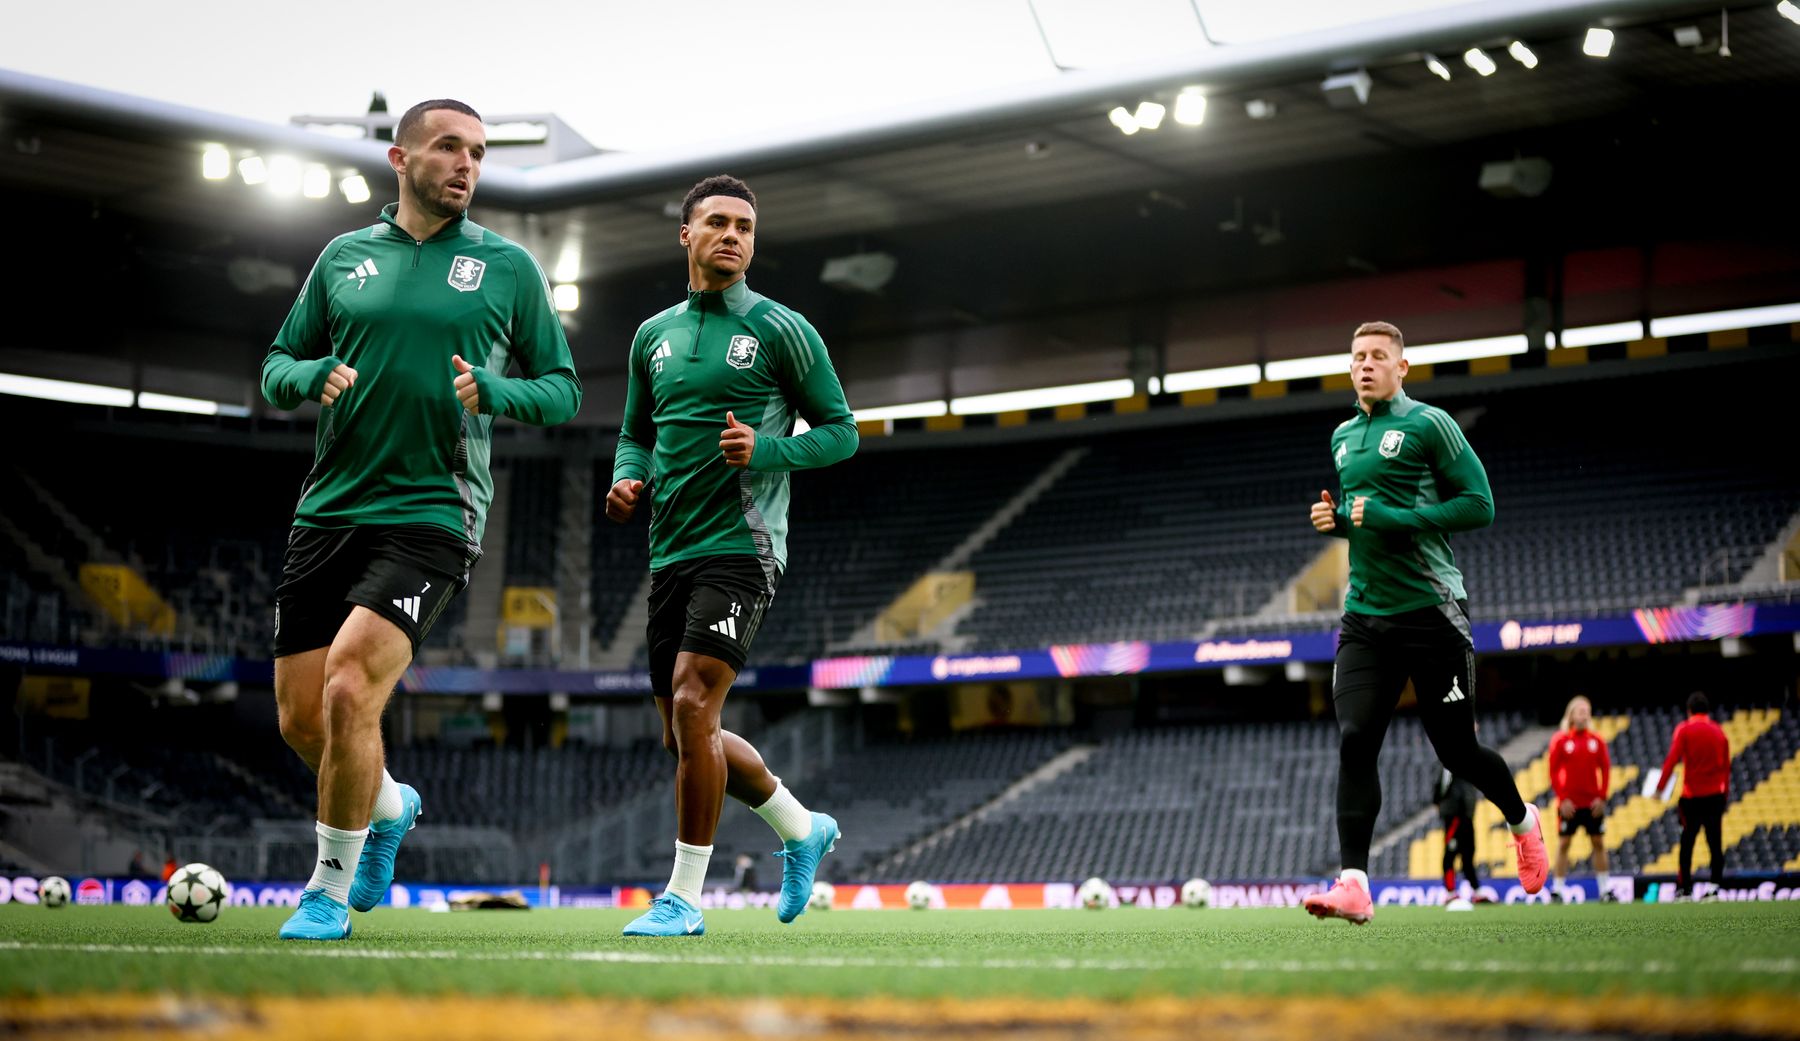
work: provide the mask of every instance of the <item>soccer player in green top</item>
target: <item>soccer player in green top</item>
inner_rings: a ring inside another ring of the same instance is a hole
[[[282,735],[318,776],[318,860],[296,911],[279,932],[283,939],[338,940],[350,935],[349,907],[369,911],[389,892],[398,845],[421,811],[419,794],[386,772],[379,723],[386,701],[441,611],[468,582],[491,500],[490,429],[497,414],[539,426],[566,422],[580,407],[580,387],[543,273],[527,250],[466,219],[485,153],[484,126],[472,107],[442,98],[415,105],[402,116],[388,157],[398,179],[399,201],[384,208],[376,224],[335,238],[318,258],[262,366],[262,390],[270,404],[289,411],[310,400],[321,403],[314,462],[301,488],[276,599],[274,646],[276,691]],[[505,375],[515,361],[523,376]]]
[[[688,256],[688,298],[642,323],[629,350],[627,398],[605,513],[616,522],[629,521],[647,490],[652,506],[649,665],[666,748],[677,757],[677,837],[674,868],[665,892],[623,931],[630,936],[702,935],[700,897],[723,799],[726,793],[752,807],[783,839],[784,871],[777,918],[785,924],[805,911],[819,859],[837,842],[839,825],[827,814],[809,812],[769,770],[749,742],[720,728],[721,708],[775,593],[787,560],[788,472],[842,462],[858,448],[857,430],[824,344],[806,318],[750,290],[744,279],[754,255],[757,216],[755,195],[737,178],[715,175],[696,184],[684,198],[679,239]],[[794,436],[797,414],[811,429]]]
[[[1345,503],[1341,506],[1327,490],[1311,508],[1314,529],[1349,541],[1350,574],[1335,662],[1333,699],[1341,731],[1337,813],[1343,872],[1328,892],[1307,897],[1303,904],[1311,914],[1365,924],[1374,914],[1366,870],[1381,799],[1377,759],[1391,716],[1410,678],[1421,720],[1443,767],[1473,784],[1500,809],[1514,834],[1520,881],[1528,894],[1540,891],[1549,865],[1536,810],[1522,799],[1502,758],[1475,738],[1472,636],[1463,584],[1447,536],[1491,525],[1495,510],[1485,470],[1455,421],[1441,410],[1409,398],[1401,387],[1408,368],[1401,331],[1387,322],[1359,325],[1353,336],[1350,363],[1358,410],[1332,434],[1331,448]]]

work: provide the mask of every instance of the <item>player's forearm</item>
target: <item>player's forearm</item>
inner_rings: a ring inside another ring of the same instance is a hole
[[[853,419],[845,419],[811,428],[803,434],[791,437],[765,437],[757,439],[750,465],[750,470],[762,472],[778,472],[820,468],[840,462],[854,454],[859,444],[859,435]]]
[[[332,354],[320,359],[304,360],[297,358],[281,347],[273,347],[265,358],[261,376],[261,391],[266,401],[275,407],[284,410],[293,410],[308,400],[317,400],[322,394],[329,375],[342,361]]]
[[[1364,504],[1364,526],[1375,531],[1428,532],[1450,533],[1472,531],[1489,526],[1495,517],[1491,496],[1483,491],[1469,488],[1448,501],[1408,509],[1392,506],[1370,497]]]
[[[622,480],[648,481],[650,473],[650,444],[632,434],[629,422],[619,435],[615,452],[612,480],[614,484]]]
[[[581,404],[581,390],[579,382],[572,370],[556,370],[534,378],[508,378],[480,370],[475,370],[480,390],[481,412],[506,416],[531,425],[546,426],[561,424],[573,418]]]

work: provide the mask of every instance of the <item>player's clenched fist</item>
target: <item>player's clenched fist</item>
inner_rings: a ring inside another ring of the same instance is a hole
[[[644,483],[638,480],[623,479],[613,485],[607,496],[605,510],[607,518],[620,524],[629,521],[633,515]]]
[[[452,382],[460,404],[471,414],[479,414],[479,387],[473,372],[473,367],[458,355],[453,355],[452,362],[458,374]]]
[[[736,420],[732,412],[727,411],[727,426],[721,433],[720,447],[728,467],[748,468],[754,449],[756,435],[753,428]]]
[[[356,370],[340,362],[328,375],[327,380],[319,399],[322,406],[332,406],[337,398],[354,384],[357,376]]]
[[[1335,514],[1336,506],[1332,496],[1328,491],[1322,491],[1320,500],[1311,505],[1311,521],[1316,530],[1323,532],[1330,532],[1336,529],[1337,523]]]
[[[1351,510],[1351,522],[1356,527],[1362,527],[1364,523],[1365,505],[1368,500],[1367,497],[1359,496],[1354,499]]]

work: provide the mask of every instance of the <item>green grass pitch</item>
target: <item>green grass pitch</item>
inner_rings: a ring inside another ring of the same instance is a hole
[[[1699,998],[1757,994],[1790,995],[1800,989],[1800,904],[1511,906],[1454,914],[1427,908],[1381,908],[1369,927],[1314,921],[1299,910],[812,912],[784,927],[767,911],[712,911],[704,938],[629,941],[618,934],[632,912],[568,910],[452,912],[388,909],[354,917],[355,935],[343,943],[284,943],[274,938],[288,908],[231,908],[210,926],[177,924],[162,908],[0,906],[0,992],[14,996],[79,992],[171,992],[196,995],[299,995],[384,993],[662,998],[689,996],[1132,997],[1351,992],[1378,985],[1423,993],[1647,994]]]

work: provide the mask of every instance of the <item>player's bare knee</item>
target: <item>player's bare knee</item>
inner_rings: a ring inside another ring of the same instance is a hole
[[[325,735],[321,712],[304,713],[287,711],[280,711],[278,719],[279,731],[287,745],[310,762],[316,759],[323,750]]]
[[[672,700],[672,730],[677,734],[689,738],[715,732],[719,729],[719,721],[716,710],[709,702],[704,688],[684,687],[677,689]]]
[[[368,725],[371,720],[378,719],[383,692],[376,690],[366,682],[358,670],[343,670],[328,676],[325,686],[323,715],[325,727],[333,733],[352,731]]]

